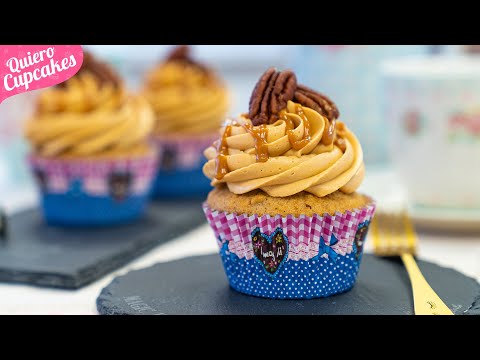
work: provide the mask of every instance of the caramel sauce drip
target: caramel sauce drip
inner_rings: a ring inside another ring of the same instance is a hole
[[[220,180],[229,172],[227,159],[228,151],[227,138],[231,135],[231,125],[227,125],[223,134],[221,141],[217,145],[216,169],[216,179]]]
[[[266,125],[261,125],[253,128],[251,123],[246,123],[241,126],[254,138],[256,154],[256,162],[265,162],[269,159],[267,138],[268,134],[268,129]]]
[[[336,119],[332,119],[332,121],[327,120],[328,128],[325,130],[322,136],[321,143],[328,146],[332,144],[334,140],[335,136],[336,123]]]
[[[287,117],[285,109],[280,112],[280,118],[286,122],[286,131],[291,145],[293,149],[297,150],[301,149],[307,145],[311,141],[310,130],[310,123],[308,119],[304,113],[301,105],[296,105],[296,112],[302,119],[304,123],[304,135],[302,139],[298,140],[295,139],[294,129],[295,127],[293,121]]]
[[[304,123],[304,137],[299,140],[295,140],[294,130],[295,126],[293,121],[287,117],[285,109],[280,112],[280,119],[286,121],[286,131],[291,145],[296,151],[306,146],[311,139],[310,132],[310,124],[307,118],[303,112],[303,109],[301,105],[296,105],[296,112],[302,119]],[[345,140],[337,137],[336,134],[336,130],[338,130],[338,135],[343,135],[345,129],[344,124],[340,121],[337,125],[336,119],[329,121],[326,117],[327,124],[326,129],[322,135],[321,143],[327,146],[335,143],[344,153],[346,149],[346,144]]]
[[[344,152],[346,151],[346,143],[344,139],[339,137],[340,136],[342,136],[342,138],[345,134],[345,126],[343,122],[338,122],[336,125],[336,136],[337,134],[334,144],[337,146]]]
[[[295,109],[297,115],[300,116],[304,124],[304,135],[302,139],[296,140],[294,132],[295,128],[294,122],[286,114],[286,110],[282,110],[279,115],[281,120],[285,121],[286,125],[286,130],[289,141],[293,149],[299,150],[306,146],[311,141],[310,128],[310,123],[307,117],[304,113],[301,105],[297,105]],[[263,124],[255,127],[250,123],[245,123],[240,125],[254,138],[256,155],[256,162],[265,162],[269,159],[267,138],[268,134],[268,130],[267,126]],[[215,143],[217,151],[216,166],[216,179],[221,180],[229,172],[227,160],[228,150],[227,139],[231,134],[232,125],[226,125],[221,141]],[[345,129],[344,124],[340,121],[337,125],[336,118],[331,121],[327,120],[327,126],[322,136],[321,143],[328,146],[333,143],[337,146],[344,152],[346,151],[346,144],[345,140],[336,136],[336,130],[338,130],[338,135],[342,135]]]
[[[345,153],[346,149],[346,144],[345,140],[341,138],[337,138],[334,143],[336,146],[340,148],[343,153]]]

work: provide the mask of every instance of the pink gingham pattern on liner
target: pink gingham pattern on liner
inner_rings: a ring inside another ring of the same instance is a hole
[[[64,193],[68,191],[70,182],[75,179],[81,179],[83,190],[88,194],[95,196],[107,195],[109,191],[108,177],[113,173],[122,172],[129,172],[132,176],[132,194],[141,194],[148,190],[152,180],[156,173],[157,165],[157,154],[155,152],[147,156],[139,158],[100,160],[87,160],[79,159],[73,160],[53,159],[31,156],[28,159],[32,167],[36,170],[42,171],[45,176],[45,181],[46,189],[53,193]]]
[[[203,208],[208,221],[214,232],[219,248],[227,240],[229,250],[241,258],[245,257],[247,260],[253,258],[253,250],[251,238],[252,231],[258,227],[262,233],[270,234],[279,226],[289,240],[289,260],[308,260],[318,255],[320,236],[324,239],[326,245],[330,246],[332,234],[339,240],[332,248],[337,254],[343,255],[351,253],[355,235],[359,224],[372,219],[375,209],[374,203],[360,209],[356,209],[342,213],[338,212],[334,215],[326,214],[322,216],[315,214],[311,217],[303,215],[296,217],[289,215],[285,217],[265,215],[264,216],[240,214],[240,215],[212,210],[205,201]]]
[[[161,163],[163,155],[168,147],[175,154],[176,167],[180,169],[186,169],[186,170],[200,166],[204,160],[203,155],[204,150],[208,148],[219,136],[217,132],[205,135],[190,136],[156,137],[154,141],[157,145],[159,153],[160,163]]]

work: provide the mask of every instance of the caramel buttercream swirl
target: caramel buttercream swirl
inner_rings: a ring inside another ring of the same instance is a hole
[[[205,175],[212,180],[213,186],[225,183],[232,193],[243,194],[258,188],[274,197],[285,197],[304,191],[323,197],[338,190],[347,193],[353,193],[361,184],[364,174],[363,152],[358,139],[342,122],[337,121],[332,139],[327,141],[325,135],[332,127],[332,122],[313,109],[289,101],[285,110],[281,112],[280,119],[270,125],[261,125],[264,131],[252,125],[251,120],[243,117],[227,125],[229,136],[224,137],[223,158],[228,171],[218,177],[218,156],[219,142],[206,149],[204,153],[208,160],[203,169]],[[258,161],[257,155],[259,146],[259,132],[265,138],[264,145],[268,154],[266,161]],[[220,132],[225,133],[225,126]]]
[[[33,117],[27,121],[25,132],[27,138],[31,143],[37,155],[49,157],[70,157],[129,155],[141,154],[152,151],[148,141],[154,125],[154,114],[146,99],[141,96],[131,95],[120,85],[108,82],[99,81],[95,75],[89,72],[84,72],[80,75],[72,77],[62,88],[55,87],[50,88],[39,95],[37,110]]]
[[[174,133],[191,134],[197,134],[215,131],[219,127],[227,112],[229,103],[228,92],[226,88],[215,74],[195,64],[179,60],[170,60],[161,64],[151,71],[147,76],[145,87],[143,93],[153,107],[156,117],[155,132],[162,135]]]

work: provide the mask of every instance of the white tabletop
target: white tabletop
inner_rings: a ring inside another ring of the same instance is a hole
[[[165,244],[159,246],[148,253],[118,270],[85,287],[78,290],[61,290],[20,285],[4,284],[0,285],[0,314],[97,314],[95,301],[102,288],[109,284],[114,277],[134,269],[139,269],[160,262],[172,260],[186,256],[216,253],[218,249],[210,228],[206,224]],[[427,233],[418,233],[419,239],[419,257],[437,264],[455,269],[480,281],[480,235],[471,235]],[[368,173],[361,190],[371,195],[377,200],[379,208],[396,206],[404,201],[404,194],[391,171],[372,169]],[[10,213],[35,204],[36,200],[35,192],[30,188],[17,192],[10,193],[4,201],[7,209]],[[371,252],[368,239],[366,245],[366,251]]]

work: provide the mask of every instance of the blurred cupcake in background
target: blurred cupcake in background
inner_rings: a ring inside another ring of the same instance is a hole
[[[146,77],[143,93],[153,107],[156,118],[154,139],[159,150],[159,163],[157,176],[153,188],[153,194],[157,197],[189,197],[204,196],[211,189],[210,182],[203,176],[202,167],[204,162],[203,149],[211,145],[216,138],[218,129],[227,114],[229,103],[229,98],[227,89],[223,82],[213,70],[191,58],[191,48],[185,45],[174,47],[165,60],[148,73]]]
[[[44,217],[49,224],[85,226],[116,224],[134,220],[143,213],[149,196],[156,169],[157,150],[149,141],[154,125],[154,114],[148,102],[141,96],[128,93],[122,80],[108,65],[97,60],[89,53],[85,51],[82,67],[76,75],[65,82],[44,91],[38,96],[36,112],[26,123],[25,134],[33,149],[29,159],[33,172],[41,191]]]

